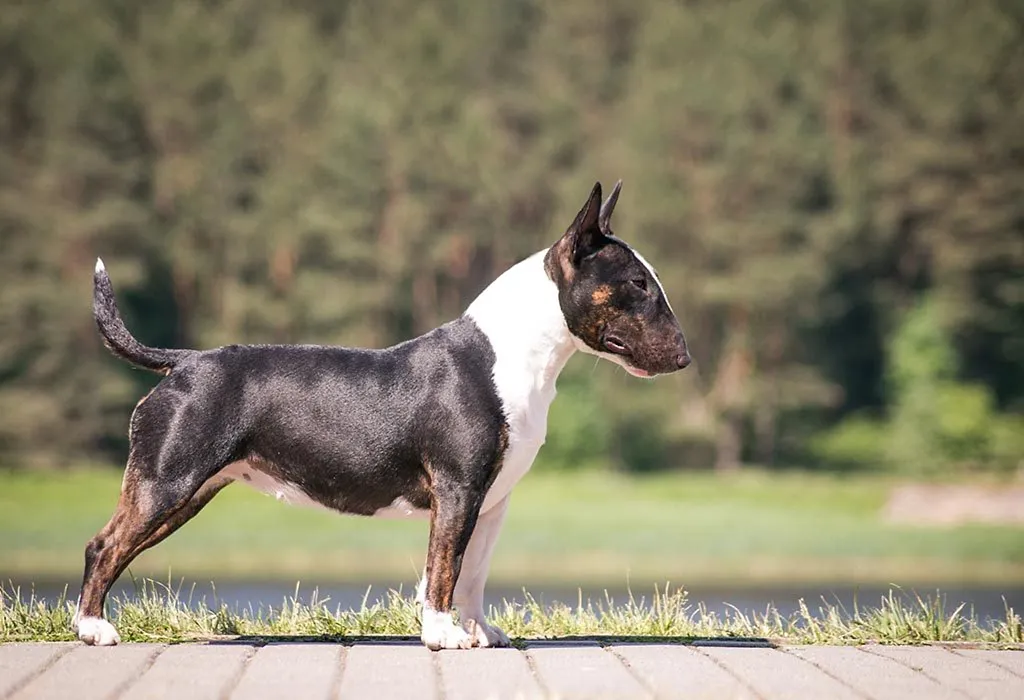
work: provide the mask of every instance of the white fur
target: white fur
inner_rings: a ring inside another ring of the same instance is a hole
[[[104,646],[111,646],[119,643],[120,639],[115,627],[105,619],[94,617],[82,617],[77,619],[77,633],[79,639],[89,645]]]
[[[262,471],[245,460],[229,464],[214,476],[210,481],[228,479],[245,484],[280,501],[290,505],[314,508],[330,509],[310,497],[296,484],[279,480]],[[429,516],[429,511],[415,508],[405,497],[397,497],[390,506],[376,510],[372,517],[397,518],[425,518]]]
[[[530,468],[546,436],[548,411],[556,393],[556,380],[572,354],[578,350],[609,360],[635,376],[651,376],[630,366],[619,356],[594,350],[570,333],[558,300],[558,289],[543,267],[547,250],[543,250],[512,267],[497,279],[469,306],[466,313],[489,339],[496,356],[493,378],[509,427],[509,445],[501,468],[484,501],[479,518],[465,554],[453,601],[459,612],[463,627],[472,635],[474,646],[507,646],[509,641],[504,632],[487,624],[484,619],[483,596],[492,553],[508,506],[511,490]],[[417,601],[425,601],[425,576],[417,588]],[[632,251],[647,268],[660,286],[653,268],[636,253]]]
[[[426,605],[423,609],[422,617],[421,640],[430,650],[449,649],[467,649],[473,647],[473,637],[455,623],[451,612],[439,612]]]
[[[606,359],[621,366],[634,376],[650,376],[629,366],[620,356],[594,350],[570,333],[559,303],[557,287],[544,270],[544,260],[547,250],[542,250],[511,268],[499,277],[474,300],[466,312],[490,341],[496,356],[493,378],[509,427],[509,446],[499,473],[485,499],[480,513],[487,513],[509,495],[515,485],[530,468],[546,436],[548,410],[556,394],[556,380],[572,354],[578,350]],[[639,261],[651,268],[633,250]]]
[[[287,504],[307,507],[324,508],[326,507],[308,496],[301,488],[294,484],[281,481],[261,471],[246,461],[238,461],[228,465],[211,479],[219,479],[226,478],[246,484]]]
[[[662,296],[665,300],[670,310],[672,310],[667,294],[666,294],[656,271],[650,263],[637,251],[627,245],[629,249],[641,264],[644,265],[654,279]]]
[[[98,273],[102,272],[106,269],[103,262],[101,258],[97,258],[95,268],[95,272]]]
[[[429,517],[429,510],[417,509],[410,501],[400,496],[394,500],[390,506],[379,509],[373,513],[373,517],[394,518],[425,518]]]
[[[498,278],[469,306],[466,313],[489,339],[496,356],[493,378],[509,428],[509,444],[500,471],[485,499],[481,512],[486,513],[509,494],[514,486],[530,468],[545,438],[548,410],[556,394],[555,384],[557,377],[577,347],[567,327],[559,304],[557,287],[544,270],[544,250],[512,267]]]

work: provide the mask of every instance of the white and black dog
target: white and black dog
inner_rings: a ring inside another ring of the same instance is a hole
[[[611,232],[610,218],[620,191],[621,181],[602,206],[599,182],[569,228],[553,246],[513,266],[483,291],[460,318],[407,342],[382,350],[318,346],[229,346],[207,351],[147,348],[130,335],[119,315],[111,283],[101,261],[97,261],[94,282],[94,315],[105,344],[119,357],[167,376],[135,408],[130,420],[130,449],[119,502],[110,522],[86,546],[84,576],[75,623],[79,638],[89,644],[117,644],[118,632],[103,617],[104,601],[111,585],[137,555],[166,538],[199,512],[227,484],[240,480],[289,502],[310,504],[348,514],[430,518],[426,568],[416,597],[423,603],[421,639],[430,649],[507,646],[508,636],[484,620],[483,593],[491,556],[515,483],[528,471],[545,438],[548,411],[560,371],[576,349],[603,357],[641,378],[676,371],[691,363],[684,337],[652,266]]]

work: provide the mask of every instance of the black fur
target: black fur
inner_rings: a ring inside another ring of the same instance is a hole
[[[145,368],[174,370],[138,407],[132,419],[132,443],[157,447],[170,442],[189,442],[216,456],[202,468],[203,481],[231,462],[253,459],[275,478],[297,485],[310,498],[341,513],[370,515],[402,496],[419,509],[430,509],[430,479],[462,488],[478,478],[476,472],[498,459],[505,418],[492,378],[495,355],[486,337],[469,317],[462,317],[415,339],[384,350],[315,346],[232,345],[208,351],[170,351],[147,348],[136,341],[120,321],[108,275],[102,271],[96,273],[97,324],[116,353]],[[162,478],[179,481],[196,468],[192,462],[161,464],[160,451],[154,448],[145,463],[155,462]]]
[[[195,354],[194,350],[161,349],[145,346],[138,342],[126,328],[120,316],[111,282],[102,264],[98,264],[94,276],[93,312],[97,326],[106,346],[114,353],[139,367],[165,373],[169,371],[180,361]]]

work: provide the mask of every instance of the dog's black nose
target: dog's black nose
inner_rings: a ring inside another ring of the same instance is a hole
[[[676,363],[679,369],[683,369],[690,365],[692,360],[690,356],[687,352],[683,352],[676,356]]]

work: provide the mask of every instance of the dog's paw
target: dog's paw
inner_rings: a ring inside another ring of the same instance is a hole
[[[480,622],[470,619],[463,622],[463,627],[473,640],[473,645],[482,648],[492,648],[509,647],[511,643],[509,638],[504,631],[496,626],[490,625],[485,622]]]
[[[438,612],[425,607],[423,613],[423,620],[421,634],[421,639],[425,646],[434,651],[442,649],[470,649],[474,644],[474,638],[461,627],[455,623],[450,612],[446,613]]]
[[[105,619],[94,617],[83,617],[77,620],[77,632],[79,639],[88,645],[105,646],[111,646],[119,643],[120,639],[115,627]]]

